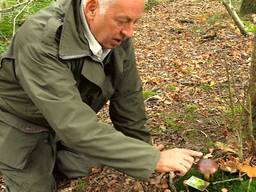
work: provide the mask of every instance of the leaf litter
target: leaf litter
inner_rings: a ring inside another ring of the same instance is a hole
[[[183,147],[202,151],[210,148],[214,148],[208,157],[217,157],[221,169],[231,172],[236,171],[244,172],[253,177],[255,173],[255,165],[238,166],[237,155],[233,153],[237,146],[234,142],[226,147],[219,148],[213,145],[216,141],[226,143],[234,134],[226,118],[229,108],[227,99],[228,95],[228,79],[226,73],[227,68],[234,73],[233,79],[236,102],[244,97],[244,90],[248,85],[250,58],[252,47],[252,39],[241,35],[227,14],[221,3],[215,0],[162,0],[160,4],[147,11],[137,25],[134,38],[138,68],[142,79],[144,91],[152,91],[156,93],[152,98],[148,98],[145,104],[148,119],[147,126],[151,131],[154,143],[164,144],[166,148]],[[91,176],[84,179],[86,186],[78,191],[91,192],[126,192],[130,191],[147,192],[168,192],[168,175],[155,173],[149,182],[141,182],[110,168],[94,169]],[[64,180],[59,186],[58,192],[76,191],[79,184],[77,181]],[[97,115],[103,120],[110,123],[108,112],[108,105]],[[3,182],[1,179],[0,192],[3,191]],[[227,191],[224,187],[222,191]]]

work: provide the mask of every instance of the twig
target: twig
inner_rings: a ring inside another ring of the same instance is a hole
[[[1,31],[0,33],[0,37],[4,39],[6,41],[8,41],[8,39]]]
[[[231,109],[232,115],[233,118],[234,116],[235,111],[234,113],[234,108],[233,95],[231,89],[232,88],[231,81],[230,77],[231,77],[230,73],[229,69],[230,71],[229,64],[227,63],[225,63],[225,68],[227,76],[228,82],[227,80],[228,84],[228,90],[230,102],[229,104]]]
[[[247,111],[248,115],[250,113],[250,109],[248,109],[244,103],[246,102],[243,102],[243,104],[240,100],[239,96],[236,94],[235,94],[235,98],[236,97],[238,104],[239,102],[239,106],[241,106],[246,113]],[[234,91],[235,89],[235,93],[237,93],[238,91],[237,89],[236,91],[235,79],[234,75],[234,71],[232,67],[230,69],[231,71],[230,75],[232,80],[233,86]],[[245,89],[243,86],[243,91]]]
[[[13,21],[13,36],[14,36],[16,29],[16,20],[17,18],[28,6],[30,4],[34,1],[33,0],[30,0],[26,1],[26,4],[24,6],[18,13],[14,18]]]
[[[242,178],[232,178],[230,179],[224,180],[212,182],[212,185],[215,185],[216,184],[228,182],[237,180],[241,181],[244,179]]]
[[[171,191],[172,192],[177,192],[177,190],[173,182],[173,178],[175,178],[176,174],[175,176],[174,172],[170,172],[169,175],[169,188]]]
[[[247,108],[241,103],[239,98],[236,93],[232,93],[231,87],[232,88],[234,89],[234,92],[236,92],[235,81],[234,75],[234,71],[232,67],[230,67],[230,64],[225,62],[225,67],[227,79],[228,84],[229,100],[230,103],[229,104],[232,114],[232,124],[234,124],[235,120],[235,112],[234,108],[235,106],[234,97],[236,97],[239,104],[243,109],[244,111],[249,112]],[[241,133],[242,133],[241,124],[241,119],[239,122],[240,124],[235,126],[238,128],[236,130],[238,134],[237,135],[237,136],[239,140],[240,145],[239,152],[239,156],[242,160],[243,156],[243,154],[242,147],[243,139]],[[225,57],[224,55],[225,59],[227,56],[225,55],[227,55],[226,51],[224,51]],[[233,130],[234,132],[234,129]]]
[[[204,135],[207,139],[208,137],[208,135],[204,132],[200,130],[194,129],[191,128],[191,129],[184,130],[182,133],[182,137],[183,135],[184,137],[185,133],[192,131],[197,131]]]
[[[0,9],[0,13],[7,13],[12,11],[19,7],[28,3],[29,3],[30,0],[26,1],[16,4],[11,7],[6,8],[4,9]]]
[[[252,177],[250,177],[249,182],[247,189],[247,192],[251,191],[250,190],[251,183],[252,181]]]
[[[248,115],[250,113],[250,109],[249,109],[244,105],[246,104],[243,104],[240,100],[239,96],[236,94],[234,94],[236,98],[238,103],[239,103],[239,107],[240,105],[246,113],[247,111]],[[237,89],[236,91],[235,79],[234,75],[234,71],[232,67],[230,67],[231,72],[230,75],[232,80],[234,92],[237,93],[238,91]],[[244,86],[243,89],[244,91]]]
[[[227,10],[229,14],[230,15],[237,26],[242,34],[245,36],[247,35],[247,33],[245,29],[244,25],[241,21],[234,8],[233,8],[230,0],[228,0],[228,2],[225,1],[227,0],[223,0],[222,2],[225,7]]]

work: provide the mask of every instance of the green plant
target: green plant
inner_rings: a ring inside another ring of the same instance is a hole
[[[88,185],[88,181],[85,179],[79,178],[81,179],[78,179],[73,183],[74,187],[73,192],[84,192],[86,189]]]
[[[208,150],[208,149],[213,147],[214,146],[214,142],[210,139],[212,138],[206,136],[204,132],[200,131],[197,127],[192,127],[194,128],[184,130],[183,133],[183,138],[187,141],[191,143],[194,143],[195,145],[199,144],[203,146],[203,149],[202,147],[201,152],[205,151],[206,153]]]
[[[223,188],[225,188],[230,192],[243,192],[247,191],[249,180],[247,176],[243,176],[241,181],[237,179],[235,179],[239,177],[238,173],[231,174],[231,173],[224,172],[220,170],[213,175],[213,176],[210,182],[210,184],[207,188],[207,191],[212,192],[217,192],[222,191]],[[185,176],[176,178],[176,180],[174,181],[177,191],[186,191],[186,189],[184,185],[183,186],[183,181],[188,179],[192,176],[194,176],[203,179],[203,175],[199,173],[195,167],[193,166],[190,170]],[[254,179],[253,179],[250,187],[249,192],[255,192],[256,190],[256,180]],[[197,192],[198,190],[189,187],[189,191],[193,192]]]
[[[183,129],[184,128],[183,125],[180,124],[176,121],[177,120],[171,117],[169,117],[165,119],[165,122],[166,126],[167,126],[175,130]]]
[[[186,113],[193,113],[200,107],[196,104],[190,104],[187,106],[186,107],[185,109]]]
[[[193,113],[189,113],[187,114],[186,114],[184,118],[185,120],[190,122],[194,120],[195,118],[194,114]]]
[[[143,99],[145,100],[153,96],[157,95],[157,92],[152,90],[148,90],[150,91],[143,91]]]
[[[256,24],[255,26],[252,22],[248,21],[243,21],[243,23],[245,26],[245,30],[248,32],[252,33],[256,33]]]
[[[0,54],[6,50],[6,46],[3,42],[2,44],[0,40]]]
[[[47,6],[53,0],[36,0],[38,1],[34,1],[30,4],[19,14],[22,9],[26,5],[20,6],[6,13],[4,13],[1,15],[0,24],[0,29],[1,33],[0,38],[0,44],[3,40],[3,38],[9,38],[12,36],[13,30],[13,26],[14,18],[17,16],[15,24],[16,28],[23,24],[27,17],[32,14]],[[3,2],[1,4],[1,8],[3,9],[10,8],[18,3],[14,0],[3,0]]]
[[[199,106],[196,104],[191,104],[187,105],[185,109],[184,120],[189,121],[190,121],[190,122],[194,120],[196,116],[197,115],[196,110],[198,110]]]
[[[201,90],[202,89],[206,91],[209,91],[213,89],[215,85],[213,82],[211,82],[207,83],[201,84],[200,88],[201,86]]]
[[[204,28],[203,27],[198,25],[194,25],[191,30],[192,30],[193,33],[199,33],[199,34],[204,32]]]
[[[177,89],[178,88],[174,85],[169,85],[168,84],[167,89],[171,91],[176,91]]]
[[[237,106],[233,106],[232,110],[231,108],[227,108],[225,111],[227,117],[232,118],[235,116],[238,116],[242,114],[243,110],[243,108],[239,105],[235,105]]]
[[[216,23],[224,22],[223,21],[226,16],[227,18],[227,14],[225,14],[222,12],[218,12],[208,17],[207,22],[208,24],[212,26],[213,25]]]
[[[241,4],[242,0],[231,0],[231,2],[232,6],[237,10],[237,13],[239,9]]]
[[[145,5],[145,10],[148,10],[153,9],[151,8],[155,6],[158,5],[160,0],[148,0]]]

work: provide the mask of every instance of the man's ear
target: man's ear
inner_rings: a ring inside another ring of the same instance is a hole
[[[94,18],[94,17],[96,14],[97,9],[99,8],[98,1],[96,0],[88,0],[84,7],[84,11],[86,16],[88,16],[86,17],[90,19]]]

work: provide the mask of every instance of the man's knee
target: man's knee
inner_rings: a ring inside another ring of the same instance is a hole
[[[39,172],[31,172],[31,175],[26,169],[22,170],[23,169],[17,169],[4,164],[4,163],[0,162],[0,169],[4,179],[5,183],[5,187],[7,192],[54,192],[56,188],[54,180],[52,175],[46,174],[42,172],[38,171]]]
[[[101,167],[101,164],[93,159],[91,158],[89,158],[82,154],[77,153],[73,151],[67,150],[59,150],[57,153],[57,166],[59,170],[63,173],[69,178],[76,178],[85,176],[89,176],[93,167]]]
[[[55,160],[55,154],[53,152],[53,148],[50,142],[48,142],[49,135],[48,133],[32,134],[27,134],[6,125],[2,125],[0,132],[0,153],[5,155],[0,156],[0,171],[4,177],[7,191],[16,192],[49,192],[53,191],[54,187],[54,180],[52,175],[52,171],[54,166]]]

